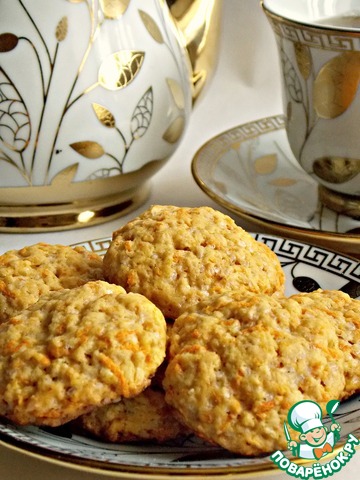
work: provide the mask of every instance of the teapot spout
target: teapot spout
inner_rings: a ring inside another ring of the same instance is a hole
[[[178,27],[184,38],[192,68],[193,98],[194,102],[202,90],[206,82],[208,82],[215,70],[218,58],[218,53],[220,30],[222,7],[222,0],[167,0],[172,15]]]

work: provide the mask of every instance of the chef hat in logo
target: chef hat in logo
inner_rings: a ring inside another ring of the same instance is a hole
[[[322,420],[322,413],[321,409],[318,404],[310,400],[306,400],[296,403],[290,410],[288,414],[288,422],[292,428],[302,433],[306,433],[315,428],[323,427]]]

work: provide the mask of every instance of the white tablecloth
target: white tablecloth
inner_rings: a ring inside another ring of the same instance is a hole
[[[257,0],[224,0],[224,10],[219,63],[212,81],[206,87],[194,108],[190,124],[178,149],[162,170],[153,178],[151,195],[147,203],[127,216],[105,224],[67,232],[22,234],[0,234],[0,252],[41,241],[66,244],[109,236],[115,229],[152,204],[172,204],[182,206],[192,206],[209,205],[224,211],[203,193],[192,178],[190,167],[191,161],[198,148],[206,141],[216,134],[240,124],[282,112],[279,67],[276,47],[272,32]],[[87,473],[55,465],[14,452],[0,446],[0,480],[13,480],[21,478],[28,480],[106,480],[114,477]],[[344,468],[333,476],[334,480],[356,479],[360,478],[360,451]],[[287,474],[275,473],[265,477],[274,480],[283,480],[291,478]],[[241,226],[252,231],[258,231],[257,227],[234,217]],[[254,474],[246,478],[259,478],[260,474]]]

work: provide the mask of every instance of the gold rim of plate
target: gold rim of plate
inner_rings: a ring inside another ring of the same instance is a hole
[[[41,448],[37,451],[36,447],[32,446],[32,450],[23,448],[15,444],[4,442],[0,439],[0,446],[20,454],[55,465],[84,472],[128,480],[198,480],[205,475],[210,480],[219,480],[223,479],[232,480],[236,480],[245,478],[257,478],[264,477],[270,474],[280,474],[281,472],[275,463],[266,465],[260,464],[256,465],[216,467],[183,469],[177,468],[172,469],[168,468],[113,464],[109,463],[105,466],[103,462],[70,456],[63,454],[59,457],[58,452],[48,452],[44,455]],[[344,442],[341,442],[328,457],[329,460],[337,455],[343,448]],[[298,465],[306,465],[312,461],[298,458],[292,461]]]

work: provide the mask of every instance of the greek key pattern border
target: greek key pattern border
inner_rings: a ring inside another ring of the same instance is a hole
[[[227,150],[229,146],[237,142],[241,142],[250,139],[254,139],[264,134],[283,129],[285,126],[285,116],[281,114],[275,116],[267,117],[251,122],[245,124],[222,133],[203,146],[200,150],[198,154],[201,158],[204,154],[207,160],[209,148],[211,150],[211,154],[214,159],[218,158],[223,152]]]
[[[80,246],[81,246],[85,248],[91,252],[93,252],[101,256],[105,255],[106,252],[110,245],[111,239],[111,237],[107,237],[105,238],[101,238],[78,243],[70,245],[73,247]]]
[[[329,31],[324,28],[321,32],[305,25],[295,25],[282,19],[276,17],[268,16],[269,20],[276,35],[292,42],[306,45],[310,47],[336,51],[360,51],[360,39],[358,34],[348,32],[344,35],[340,33],[334,33]]]
[[[294,240],[279,238],[270,235],[262,234],[255,234],[255,238],[270,247],[278,256],[289,260],[298,261],[306,264],[332,273],[342,277],[347,280],[352,280],[356,282],[360,282],[360,263],[357,261],[337,253],[326,250],[321,247],[305,244]]]

